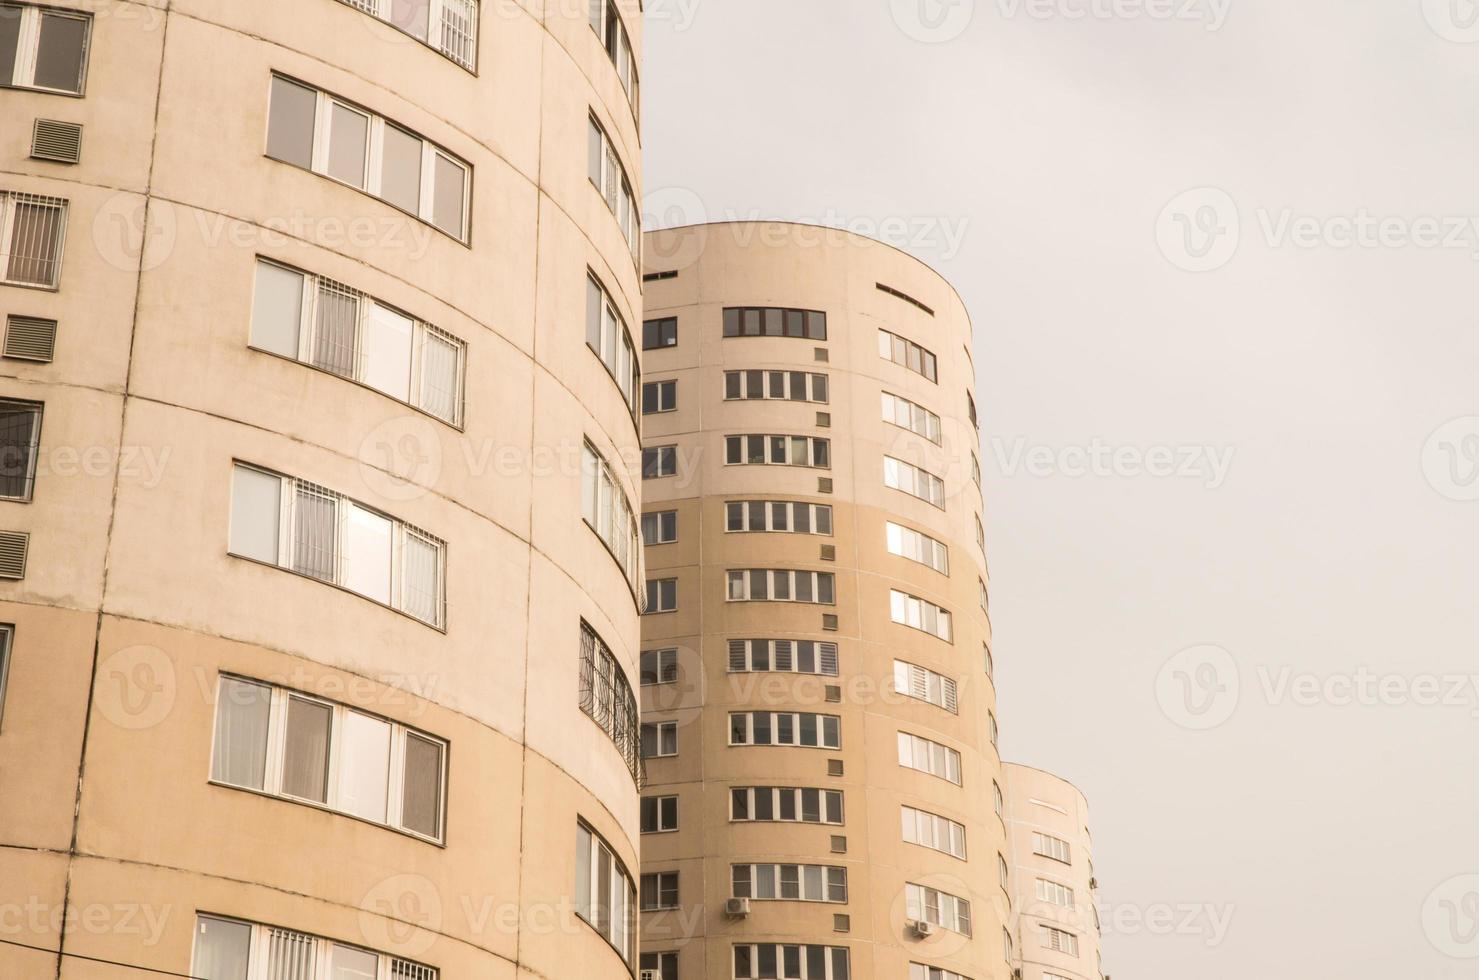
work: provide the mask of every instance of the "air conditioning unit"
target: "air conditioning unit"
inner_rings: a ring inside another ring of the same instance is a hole
[[[934,924],[926,920],[912,920],[908,923],[908,927],[917,938],[926,938],[934,934],[936,927]]]
[[[728,917],[737,918],[748,917],[750,910],[750,899],[746,897],[732,898],[726,900],[725,913]]]
[[[660,971],[656,970],[640,970],[640,980],[661,980]]]

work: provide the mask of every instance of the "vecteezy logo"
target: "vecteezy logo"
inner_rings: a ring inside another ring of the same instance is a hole
[[[1422,450],[1422,467],[1428,483],[1441,495],[1451,500],[1462,501],[1479,500],[1479,415],[1454,419],[1441,426],[1430,435]]]
[[[1424,15],[1431,29],[1442,39],[1457,43],[1473,43],[1479,40],[1479,5],[1472,0],[1422,0]]]
[[[150,200],[135,194],[118,193],[109,198],[96,212],[92,226],[92,239],[99,256],[110,266],[120,271],[149,271],[162,265],[172,255],[177,237],[177,219],[172,205],[157,198]]]
[[[975,12],[975,0],[889,0],[893,19],[901,31],[914,40],[926,43],[945,43],[962,35],[972,22]]]
[[[1226,191],[1211,186],[1186,191],[1173,198],[1162,210],[1156,222],[1156,239],[1161,252],[1172,265],[1189,272],[1208,272],[1224,267],[1234,256],[1240,243],[1240,219],[1236,203]]]
[[[175,702],[176,690],[176,677],[173,663],[169,656],[157,647],[141,645],[118,650],[99,664],[96,684],[95,699],[101,714],[118,727],[129,730],[142,730],[158,724],[168,716]]]
[[[1422,920],[1424,932],[1432,946],[1445,955],[1459,959],[1479,958],[1479,874],[1466,874],[1453,877],[1440,884],[1427,896],[1422,909]]]
[[[361,442],[358,455],[361,480],[371,492],[388,501],[403,502],[420,498],[439,478],[442,466],[442,449],[439,431],[435,423],[420,415],[403,415],[382,422],[370,431]]]
[[[359,922],[362,935],[368,945],[402,955],[415,956],[423,953],[432,946],[442,925],[443,908],[439,891],[427,877],[414,874],[401,874],[384,879],[369,890],[360,902]]]
[[[1215,645],[1199,645],[1181,651],[1168,660],[1157,675],[1155,686],[1157,700],[1164,714],[1175,724],[1190,730],[1207,730],[1219,726],[1231,717],[1238,704],[1240,692],[1240,678],[1235,660],[1227,650]]]

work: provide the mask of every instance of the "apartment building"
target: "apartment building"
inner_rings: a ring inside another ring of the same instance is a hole
[[[7,910],[0,975],[13,980],[169,975],[221,980],[421,980],[524,975],[624,978],[635,970],[640,763],[635,695],[642,577],[638,542],[639,98],[640,5],[634,0],[557,5],[491,4],[484,0],[213,0],[16,3],[0,2],[0,441],[0,902]]]

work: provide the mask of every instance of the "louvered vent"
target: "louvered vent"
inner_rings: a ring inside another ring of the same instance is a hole
[[[831,427],[831,414],[828,412],[816,412],[816,425],[819,427]]]
[[[844,760],[838,759],[827,759],[827,768],[828,776],[835,777],[840,777],[844,775]]]
[[[822,545],[820,548],[820,559],[826,561],[836,561],[836,549],[835,545]]]
[[[0,579],[17,580],[24,578],[27,559],[29,536],[27,532],[0,531]]]
[[[842,699],[842,690],[840,685],[826,685],[824,689],[825,701],[833,703],[840,703]]]
[[[829,356],[827,348],[814,348],[814,360],[817,362],[829,362]]]
[[[83,127],[79,124],[37,118],[35,122],[31,154],[31,158],[69,164],[77,164],[80,160],[80,147]]]
[[[833,482],[832,478],[823,477],[818,479],[818,491],[821,493],[833,493]]]
[[[822,621],[824,631],[837,631],[839,628],[839,623],[837,615],[833,614],[823,614]]]
[[[52,362],[54,354],[57,321],[48,319],[17,315],[10,315],[7,320],[3,344],[3,356],[7,358],[44,362]]]
[[[847,837],[840,835],[831,835],[831,849],[832,853],[847,853]]]

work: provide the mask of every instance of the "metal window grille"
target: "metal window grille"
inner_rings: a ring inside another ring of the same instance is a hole
[[[478,9],[476,0],[442,0],[442,23],[441,52],[469,71],[475,70],[476,58],[476,42]]]
[[[356,377],[358,328],[363,294],[331,280],[319,277],[310,353],[311,362],[314,366],[346,378]]]
[[[58,284],[67,213],[67,202],[61,199],[31,194],[13,193],[0,193],[0,242],[4,246],[0,254],[5,263],[5,282],[55,288]]]
[[[268,931],[268,947],[267,980],[313,980],[316,942],[311,936],[271,927]]]
[[[639,790],[645,782],[645,764],[641,758],[640,719],[636,701],[631,688],[613,654],[589,625],[581,621],[580,706],[614,742]]]
[[[337,553],[338,512],[341,499],[339,495],[324,488],[299,479],[294,479],[293,538],[293,567],[295,571],[326,582],[338,582]]]

